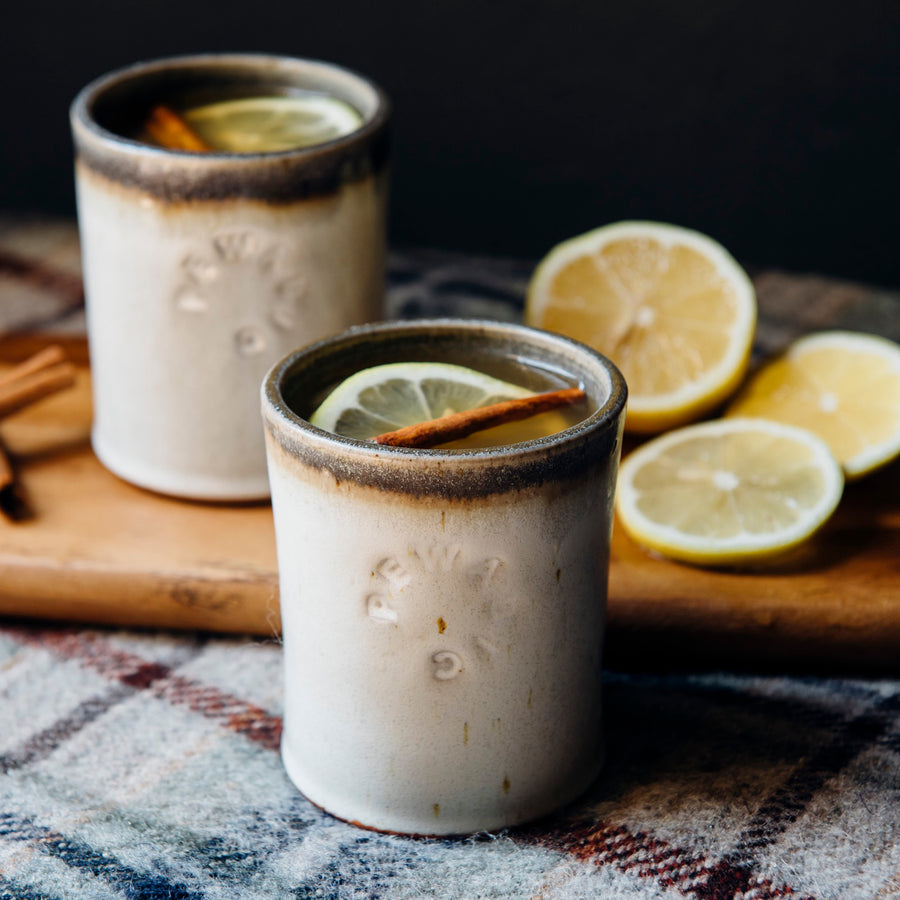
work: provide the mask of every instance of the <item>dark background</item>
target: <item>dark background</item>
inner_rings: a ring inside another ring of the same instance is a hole
[[[900,1],[678,0],[615,3],[583,0],[466,0],[347,2],[166,0],[141,4],[112,0],[9,4],[0,22],[0,77],[5,87],[0,148],[0,209],[74,215],[67,107],[80,86],[102,73],[134,61],[180,53],[246,50],[308,56],[342,63],[377,80],[393,98],[395,115],[391,238],[393,245],[458,249],[538,259],[556,242],[602,224],[625,218],[658,219],[697,228],[724,243],[744,264],[820,272],[894,287],[900,283],[897,223],[900,146]]]

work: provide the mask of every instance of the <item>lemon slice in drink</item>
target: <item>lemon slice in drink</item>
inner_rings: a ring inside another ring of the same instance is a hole
[[[356,439],[367,440],[380,434],[457,412],[530,395],[533,391],[492,377],[472,369],[452,364],[420,362],[386,364],[362,370],[347,378],[331,392],[309,419],[310,423],[325,430]]]
[[[315,145],[346,135],[359,127],[362,121],[361,115],[350,105],[329,95],[310,93],[300,95],[247,97],[216,102],[184,111],[183,117],[195,132],[210,146],[220,151],[242,153],[276,152]]]
[[[664,555],[687,562],[720,565],[741,563],[778,555],[805,540],[827,520],[837,506],[843,490],[843,473],[824,441],[805,429],[760,419],[728,418],[680,428],[655,438],[628,455],[622,463],[617,484],[616,508],[622,528],[637,542]]]
[[[579,339],[608,356],[623,372],[630,391],[625,429],[635,433],[654,433],[690,422],[717,406],[737,388],[747,368],[755,330],[757,296],[744,270],[718,243],[697,232],[675,226],[649,222],[623,222],[597,229],[554,247],[536,269],[528,288],[525,323]]]
[[[848,480],[860,477],[900,456],[900,348],[896,343],[877,336],[843,331],[811,334],[794,342],[782,356],[766,364],[751,378],[729,407],[728,415],[755,416],[796,424],[813,431],[826,441],[843,467]]]

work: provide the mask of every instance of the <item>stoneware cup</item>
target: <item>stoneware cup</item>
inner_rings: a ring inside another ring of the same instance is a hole
[[[420,834],[460,834],[511,826],[552,811],[584,791],[601,767],[601,671],[611,518],[626,396],[624,380],[610,362],[592,350],[568,339],[516,325],[469,320],[423,320],[361,327],[293,353],[273,367],[263,384],[262,397],[277,543],[285,670],[283,760],[289,777],[311,801],[340,818],[379,830]],[[451,361],[538,389],[537,373],[552,373],[588,392],[591,412],[577,425],[550,437],[488,449],[467,451],[402,449],[344,438],[312,427],[306,419],[327,390],[358,369],[395,361]]]
[[[80,93],[70,109],[76,154],[76,182],[94,396],[93,447],[109,470],[138,485],[177,496],[214,500],[263,499],[268,493],[264,443],[259,421],[259,385],[270,366],[294,347],[381,317],[383,301],[389,110],[385,95],[368,80],[331,64],[290,58],[243,54],[184,57],[139,64],[97,79]],[[161,102],[188,107],[231,96],[287,94],[300,89],[324,92],[348,102],[362,114],[362,125],[349,135],[305,149],[260,154],[192,153],[160,149],[135,138],[152,105]]]

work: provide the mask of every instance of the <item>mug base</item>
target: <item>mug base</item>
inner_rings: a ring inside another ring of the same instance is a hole
[[[227,478],[211,475],[169,470],[123,457],[114,450],[94,431],[91,436],[92,448],[99,461],[108,471],[134,486],[168,496],[188,500],[215,502],[247,502],[268,500],[271,495],[267,474],[244,477]]]
[[[380,833],[422,838],[446,838],[470,836],[474,834],[496,832],[534,822],[562,809],[583,795],[599,777],[604,765],[603,753],[599,754],[595,765],[579,778],[559,791],[553,798],[527,809],[500,809],[493,814],[462,815],[436,823],[431,806],[420,818],[414,812],[390,811],[363,808],[363,803],[354,809],[343,801],[335,800],[327,787],[319,789],[306,778],[287,747],[287,742],[283,739],[281,743],[281,758],[287,776],[297,789],[312,805],[339,820],[363,829]]]

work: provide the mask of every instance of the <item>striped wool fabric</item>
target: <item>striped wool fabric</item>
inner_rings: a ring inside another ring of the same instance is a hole
[[[770,898],[900,898],[900,682],[741,675],[647,675],[606,673],[606,768],[587,796],[552,819],[508,831],[456,839],[416,839],[368,832],[334,819],[307,802],[286,779],[280,760],[281,646],[253,639],[60,628],[8,623],[0,629],[0,896],[20,900],[192,900],[202,898],[497,898],[676,898],[766,900]]]
[[[0,900],[275,900],[418,900],[620,900],[656,898],[711,900],[900,900],[900,680],[776,675],[605,673],[606,762],[602,775],[586,796],[551,819],[504,832],[456,839],[413,839],[365,831],[334,819],[305,800],[288,781],[280,760],[282,663],[279,643],[252,638],[110,630],[25,623],[0,618]],[[0,216],[0,332],[44,326],[58,332],[84,330],[75,223],[22,222]],[[391,255],[387,311],[390,316],[458,315],[517,320],[532,264],[421,251]],[[769,353],[812,327],[854,327],[863,305],[870,329],[900,341],[897,298],[868,288],[765,272],[754,277],[762,309],[756,351]],[[623,660],[613,634],[606,649]]]

